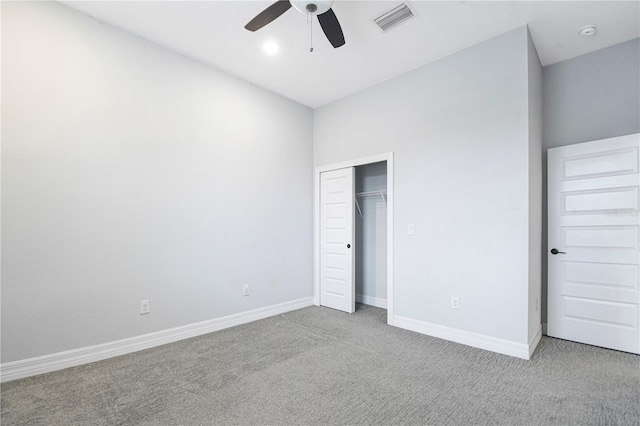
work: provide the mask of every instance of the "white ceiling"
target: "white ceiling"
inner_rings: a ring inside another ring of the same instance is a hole
[[[244,30],[245,24],[275,0],[255,1],[62,1],[69,6],[163,46],[313,108],[321,106],[520,26],[528,24],[543,65],[548,65],[619,43],[640,36],[640,1],[408,1],[419,16],[384,34],[372,23],[372,19],[402,1],[336,1],[332,7],[341,24],[347,44],[337,49],[331,48],[315,18],[313,24],[314,53],[309,52],[309,28],[306,17],[292,8],[272,23],[254,33]],[[261,45],[267,40],[275,40],[280,46],[280,52],[273,56],[265,55]],[[598,24],[598,33],[592,38],[580,37],[578,30],[588,24]]]

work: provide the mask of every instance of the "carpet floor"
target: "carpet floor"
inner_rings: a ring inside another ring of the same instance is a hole
[[[3,425],[437,425],[640,425],[640,356],[544,337],[530,362],[387,326],[386,310],[360,305],[354,315],[319,307],[311,307],[229,329],[103,361],[5,383],[1,387],[1,420]]]

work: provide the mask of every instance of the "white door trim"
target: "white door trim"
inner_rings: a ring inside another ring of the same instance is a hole
[[[394,273],[393,250],[394,245],[393,232],[393,215],[394,197],[393,190],[394,186],[393,181],[394,172],[393,157],[393,152],[350,160],[339,163],[315,167],[314,178],[314,215],[313,219],[314,223],[314,242],[313,251],[314,261],[313,268],[314,272],[313,283],[313,299],[314,305],[320,306],[320,216],[319,212],[320,206],[320,173],[333,170],[349,167],[353,167],[385,161],[387,162],[387,323],[394,326],[393,281]]]

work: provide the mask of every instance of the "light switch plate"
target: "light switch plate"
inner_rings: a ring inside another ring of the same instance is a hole
[[[459,298],[455,296],[452,296],[451,299],[451,308],[456,310],[459,309]]]
[[[408,235],[415,235],[415,228],[414,224],[409,224],[407,229]]]

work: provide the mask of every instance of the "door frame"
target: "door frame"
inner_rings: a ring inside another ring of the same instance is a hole
[[[393,157],[393,152],[365,157],[332,164],[315,167],[313,184],[314,190],[313,223],[314,221],[313,250],[314,263],[313,266],[313,304],[320,307],[320,173],[350,167],[355,167],[385,161],[387,162],[387,323],[394,326],[393,281],[394,274],[393,239],[393,208],[394,204],[393,183],[394,170]],[[355,280],[353,284],[355,287]]]

